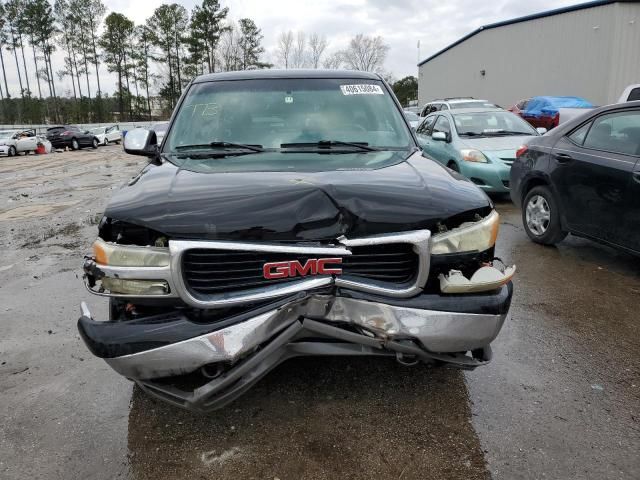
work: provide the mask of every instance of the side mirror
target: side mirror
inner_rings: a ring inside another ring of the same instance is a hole
[[[537,132],[541,135],[545,134],[548,130],[546,128],[542,127],[538,127],[537,129],[536,127]]]
[[[150,157],[154,157],[157,153],[157,141],[155,132],[141,128],[136,128],[136,129],[128,131],[124,137],[124,149],[127,154],[138,155]]]
[[[448,141],[447,136],[445,132],[434,132],[431,137],[433,140],[440,141]]]

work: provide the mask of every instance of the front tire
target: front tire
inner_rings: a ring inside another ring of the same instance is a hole
[[[522,219],[525,230],[530,239],[535,242],[546,245],[554,245],[560,242],[567,236],[567,232],[563,231],[560,220],[560,213],[558,204],[551,190],[546,186],[536,186],[528,192],[523,203],[522,210]]]
[[[108,142],[109,143],[106,137],[105,138],[103,142],[103,146],[108,146]]]
[[[16,155],[17,153],[17,151],[15,147],[14,146],[10,146],[8,154],[9,157],[12,157]]]
[[[71,149],[74,150],[74,151],[79,149],[79,144],[77,140],[78,139],[73,138],[71,141]]]
[[[97,138],[93,138],[92,143],[92,147],[93,149],[97,149],[99,145],[98,139]]]

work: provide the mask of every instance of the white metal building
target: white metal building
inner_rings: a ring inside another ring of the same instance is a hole
[[[616,102],[626,85],[640,83],[640,1],[592,1],[481,27],[419,63],[419,105],[436,98],[467,96],[486,99],[506,107],[524,98],[539,95],[573,95],[583,97],[597,105],[602,105]]]

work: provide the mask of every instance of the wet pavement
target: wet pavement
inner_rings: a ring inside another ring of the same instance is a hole
[[[471,479],[640,479],[640,358],[639,349],[640,259],[570,236],[557,248],[547,248],[531,243],[522,229],[519,211],[505,199],[496,200],[503,221],[497,255],[518,267],[511,316],[494,344],[494,362],[473,372],[402,366],[389,359],[294,359],[280,366],[243,397],[226,408],[206,416],[193,415],[147,397],[86,350],[75,329],[79,302],[85,299],[96,317],[107,316],[107,301],[86,294],[81,282],[79,265],[94,238],[103,207],[112,190],[139,170],[145,159],[124,155],[118,146],[43,156],[0,158],[0,376],[0,479],[92,479],[213,478],[297,479],[424,478]]]

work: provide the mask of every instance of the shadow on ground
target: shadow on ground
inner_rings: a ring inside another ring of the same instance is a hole
[[[462,373],[455,370],[404,367],[389,359],[317,358],[293,359],[280,366],[244,396],[226,408],[207,415],[195,415],[158,402],[135,387],[129,419],[130,473],[136,479],[149,479],[167,475],[172,478],[259,478],[263,479],[388,478],[415,479],[421,478],[474,479],[489,479],[478,439],[470,422],[470,407]]]

